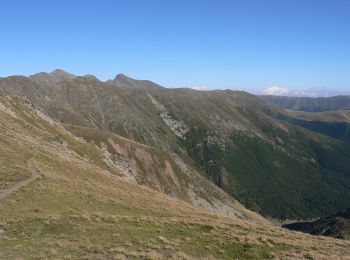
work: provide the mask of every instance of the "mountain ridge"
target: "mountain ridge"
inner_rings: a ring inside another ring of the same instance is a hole
[[[64,123],[114,132],[124,137],[168,152],[188,161],[189,165],[247,207],[267,216],[281,219],[290,218],[305,218],[316,217],[348,207],[347,202],[350,191],[345,184],[350,182],[350,167],[348,163],[347,144],[324,133],[320,133],[291,121],[286,116],[296,118],[296,114],[273,105],[261,98],[245,92],[227,90],[205,91],[186,89],[147,88],[143,81],[133,80],[133,84],[139,84],[137,88],[106,83],[90,77],[79,77],[57,83],[43,85],[24,77],[19,81],[8,79],[0,79],[0,88],[8,94],[24,96],[40,107],[54,119]],[[275,191],[270,194],[266,190]]]
[[[163,87],[149,80],[137,80],[129,77],[123,74],[118,74],[113,80],[109,80],[105,82],[111,84],[118,86],[122,86],[127,88],[141,90],[145,89],[150,90],[158,90],[163,89]]]

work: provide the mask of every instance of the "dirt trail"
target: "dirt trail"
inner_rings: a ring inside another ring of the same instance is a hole
[[[1,190],[0,191],[0,200],[1,200],[9,196],[13,193],[17,191],[24,186],[25,186],[29,184],[39,177],[39,174],[37,170],[34,166],[31,160],[28,163],[28,169],[32,175],[29,179],[19,182],[14,186],[13,187]]]

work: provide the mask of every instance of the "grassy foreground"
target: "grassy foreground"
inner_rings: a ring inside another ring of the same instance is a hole
[[[247,259],[257,259],[281,257],[298,258],[343,257],[350,253],[350,242],[295,233],[269,226],[260,226],[241,221],[218,216],[149,189],[136,186],[93,166],[87,166],[78,161],[55,161],[42,163],[49,158],[40,158],[35,161],[35,166],[40,170],[41,178],[34,183],[6,199],[0,203],[1,218],[0,227],[4,232],[0,240],[0,258],[11,259],[18,257],[31,258],[78,258],[95,259],[99,257],[106,258],[136,258],[155,259],[172,258],[176,259],[211,258],[230,259],[234,258]]]
[[[28,160],[38,170],[40,177],[11,195],[0,201],[0,259],[131,259],[135,258],[152,259],[245,259],[288,258],[327,259],[346,258],[350,253],[350,242],[292,232],[268,225],[259,225],[214,214],[151,189],[128,182],[109,170],[97,150],[92,145],[77,139],[62,127],[51,122],[37,111],[30,109],[30,105],[23,104],[17,100],[1,97],[0,101],[11,110],[0,108],[0,139],[1,167],[0,175],[2,179],[8,178],[6,187],[14,184],[17,180],[6,177],[10,171],[16,172],[19,180],[25,179],[31,174],[28,170]],[[67,145],[57,141],[58,136],[67,140]]]

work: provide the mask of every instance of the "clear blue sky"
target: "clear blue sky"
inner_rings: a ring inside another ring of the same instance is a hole
[[[118,73],[123,73],[135,78],[150,79],[166,86],[195,86],[213,88],[233,88],[253,91],[273,86],[277,88],[302,90],[319,89],[336,92],[350,92],[350,0],[207,0],[132,0],[118,1],[98,0],[42,1],[34,0],[28,1],[2,0],[0,4],[0,76],[19,74],[27,75],[41,71],[50,71],[58,67],[78,75],[90,73],[103,80],[114,77]]]

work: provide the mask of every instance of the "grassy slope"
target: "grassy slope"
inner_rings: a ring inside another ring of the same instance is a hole
[[[0,96],[2,103],[7,103],[7,107],[13,107],[18,119],[12,117],[13,112],[0,110],[1,125],[0,140],[8,140],[1,145],[2,165],[11,169],[16,167],[25,171],[28,160],[32,159],[34,165],[40,173],[40,178],[0,202],[0,259],[21,258],[81,258],[118,257],[158,259],[162,258],[189,259],[193,257],[208,257],[228,259],[236,258],[253,259],[276,257],[294,258],[327,257],[345,256],[350,254],[350,244],[347,242],[295,233],[270,226],[261,226],[242,221],[221,217],[150,189],[127,182],[116,175],[109,172],[99,153],[94,147],[75,138],[58,125],[52,124],[43,119],[26,105],[16,99],[12,100]],[[58,136],[67,140],[67,147],[56,141]],[[83,159],[86,153],[93,163],[88,163]]]

